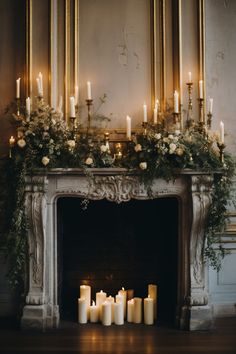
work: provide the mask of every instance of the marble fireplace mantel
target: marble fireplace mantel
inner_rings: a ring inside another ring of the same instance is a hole
[[[32,175],[26,175],[25,202],[26,213],[29,224],[28,238],[29,244],[29,260],[28,293],[26,297],[21,322],[21,328],[42,329],[59,327],[60,311],[58,304],[57,249],[57,198],[64,196],[73,196],[95,200],[106,199],[115,203],[127,202],[132,199],[146,200],[150,198],[144,185],[141,184],[137,176],[131,174],[127,174],[125,169],[113,168],[90,169],[93,178],[88,178],[81,169],[66,169],[38,170]],[[152,188],[152,198],[169,197],[176,197],[179,201],[179,234],[178,257],[178,278],[176,323],[179,328],[193,330],[210,328],[212,321],[212,311],[209,302],[207,278],[205,274],[205,266],[203,260],[204,236],[204,226],[209,206],[211,202],[211,191],[213,177],[208,174],[186,170],[176,174],[175,182],[167,182],[162,179],[155,179]]]

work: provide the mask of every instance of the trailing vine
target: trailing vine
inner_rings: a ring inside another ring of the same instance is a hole
[[[124,167],[129,171],[134,171],[146,185],[147,191],[151,193],[151,186],[154,178],[162,178],[168,181],[175,178],[176,172],[185,169],[190,169],[196,171],[204,171],[214,175],[212,198],[212,204],[209,211],[205,233],[206,237],[205,256],[210,265],[219,270],[221,265],[221,261],[225,254],[225,249],[220,245],[216,250],[215,243],[220,241],[220,235],[224,232],[227,220],[226,215],[227,202],[230,196],[231,183],[234,172],[234,163],[232,157],[226,153],[224,163],[220,161],[217,145],[219,137],[214,134],[207,132],[203,134],[194,128],[183,133],[179,131],[168,132],[156,126],[148,126],[146,134],[138,133],[134,135],[131,141],[126,143],[126,150],[121,158],[116,159],[109,146],[103,139],[99,132],[87,133],[80,132],[76,134],[67,129],[62,115],[40,101],[36,110],[32,112],[29,118],[18,122],[16,143],[11,149],[11,156],[8,160],[7,177],[9,193],[6,203],[7,215],[7,222],[2,243],[7,251],[8,260],[10,265],[9,280],[13,286],[19,284],[24,278],[25,267],[27,266],[27,222],[24,211],[24,200],[25,174],[33,172],[35,168],[49,169],[57,167],[82,168],[89,175],[90,168],[97,167]],[[86,210],[87,200],[82,205]]]

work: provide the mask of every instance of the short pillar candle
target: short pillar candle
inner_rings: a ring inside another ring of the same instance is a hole
[[[132,299],[130,300],[128,300],[127,305],[127,322],[132,323],[133,321],[134,304],[134,300]]]
[[[122,325],[124,324],[123,307],[123,303],[121,302],[117,302],[115,303],[114,304],[114,323],[117,325]]]
[[[148,293],[150,296],[150,298],[152,298],[154,302],[154,319],[158,318],[157,317],[157,285],[153,284],[149,284],[148,287]]]
[[[99,309],[97,305],[96,307],[94,300],[92,303],[92,306],[90,306],[90,322],[93,323],[97,323],[99,319]]]

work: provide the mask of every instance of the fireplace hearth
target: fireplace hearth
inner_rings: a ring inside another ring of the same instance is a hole
[[[87,211],[82,212],[89,214],[89,208],[95,208],[93,215],[99,213],[95,223],[104,223],[97,230],[105,245],[109,238],[119,240],[118,244],[125,254],[121,252],[119,257],[117,248],[114,253],[115,263],[110,255],[107,262],[114,264],[122,263],[120,258],[140,257],[138,264],[142,267],[146,260],[141,258],[147,254],[146,243],[151,230],[147,230],[144,240],[140,240],[142,252],[134,254],[126,254],[134,240],[129,224],[125,226],[125,241],[120,234],[121,230],[120,217],[113,223],[113,219],[124,209],[127,217],[131,215],[128,211],[134,204],[134,211],[132,211],[133,225],[139,224],[139,231],[145,233],[145,225],[152,223],[147,219],[150,213],[154,219],[156,209],[165,210],[164,204],[171,202],[168,207],[169,211],[164,223],[163,236],[154,238],[163,242],[152,247],[151,259],[157,254],[157,270],[155,274],[145,270],[143,278],[150,276],[151,280],[161,286],[161,274],[158,262],[160,262],[162,270],[166,267],[166,258],[170,253],[173,261],[168,270],[174,277],[175,288],[173,297],[170,301],[175,308],[175,322],[180,329],[210,329],[212,321],[212,312],[208,297],[208,287],[203,258],[204,236],[204,226],[209,205],[211,201],[210,193],[212,185],[212,175],[190,171],[184,171],[177,174],[174,182],[167,182],[161,179],[155,179],[152,188],[152,195],[148,194],[146,189],[137,176],[128,173],[123,169],[109,169],[92,169],[93,177],[87,177],[81,169],[56,169],[48,171],[40,170],[26,177],[25,204],[26,212],[29,222],[29,231],[28,235],[29,243],[29,287],[21,323],[22,328],[42,329],[59,327],[60,316],[66,316],[70,299],[63,299],[63,293],[67,281],[71,280],[71,284],[81,280],[93,281],[96,289],[109,284],[112,292],[116,285],[111,281],[122,282],[118,286],[135,287],[141,293],[143,286],[140,280],[133,284],[121,276],[119,280],[113,269],[109,274],[107,265],[100,280],[104,284],[100,283],[93,271],[97,255],[93,252],[90,259],[91,270],[78,264],[78,269],[71,267],[70,262],[63,265],[64,275],[61,270],[61,266],[72,250],[76,254],[83,249],[76,246],[71,250],[69,244],[74,242],[68,239],[75,237],[75,232],[68,236],[69,232],[63,235],[64,230],[72,222],[65,221],[62,228],[58,227],[57,221],[63,203],[78,203],[82,200],[87,199],[91,201]],[[164,235],[166,224],[177,225],[176,229],[172,234]],[[69,218],[75,211],[75,207],[64,206],[61,210],[68,210]],[[75,230],[79,229],[80,221],[79,214],[75,221]],[[71,286],[71,297],[77,297],[76,289]],[[65,240],[65,251],[63,256],[60,247]],[[77,243],[87,236],[81,233]],[[102,218],[102,213],[110,213],[108,218]],[[155,219],[152,227],[158,224],[158,218]],[[111,254],[111,245],[106,249]],[[163,308],[165,302],[158,304]],[[112,236],[108,230],[114,230]],[[172,288],[168,288],[166,294],[170,292]],[[128,246],[124,248],[124,240]],[[77,274],[73,279],[73,272]],[[171,254],[172,247],[175,253]],[[150,262],[149,267],[154,267]],[[158,248],[162,248],[160,254]],[[170,207],[173,202],[174,208]],[[93,241],[91,236],[91,245]]]
[[[79,296],[79,285],[83,284],[90,285],[92,290],[92,299],[96,300],[94,295],[102,289],[114,297],[122,286],[126,289],[134,288],[134,296],[143,298],[147,296],[148,284],[158,284],[158,319],[157,324],[163,324],[174,325],[177,302],[177,273],[178,235],[178,198],[160,198],[145,200],[132,200],[127,203],[112,203],[106,200],[90,201],[86,210],[82,209],[83,199],[63,197],[58,199],[57,206],[58,232],[58,289],[60,313],[62,319],[77,321],[77,300]],[[168,221],[171,215],[171,223]]]

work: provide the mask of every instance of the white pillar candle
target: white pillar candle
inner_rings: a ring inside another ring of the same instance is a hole
[[[22,79],[18,78],[16,81],[16,98],[20,98],[20,80]]]
[[[220,125],[220,143],[224,144],[224,124],[221,120]]]
[[[89,81],[87,81],[87,99],[91,100],[92,95],[91,94],[91,82]]]
[[[87,285],[81,285],[80,288],[80,298],[84,298],[86,302],[86,305],[87,317],[89,320],[89,310],[91,303],[91,287]]]
[[[118,291],[118,295],[119,295],[123,296],[123,300],[124,316],[124,320],[126,317],[126,310],[127,296],[127,292],[122,286],[122,289]]]
[[[157,317],[157,285],[153,284],[149,284],[148,287],[148,293],[150,296],[150,298],[152,298],[154,302],[154,319],[158,318]]]
[[[111,322],[114,323],[114,308],[113,303],[114,305],[114,297],[110,296],[106,298],[106,301],[111,303]]]
[[[199,98],[202,99],[203,99],[203,80],[200,80],[199,83]]]
[[[145,102],[143,105],[143,122],[147,122],[147,106]]]
[[[179,113],[179,95],[177,91],[175,89],[174,96],[174,113]]]
[[[75,112],[75,100],[73,96],[71,97],[70,98],[70,117],[76,117]]]
[[[133,318],[133,323],[141,323],[142,321],[142,299],[137,297],[136,297],[132,300],[134,301]]]
[[[30,116],[31,108],[31,102],[30,97],[27,97],[26,100],[26,115],[29,116]]]
[[[111,306],[112,306],[111,302],[107,301],[105,301],[101,306],[101,320],[103,325],[107,326],[111,325],[112,315]]]
[[[192,83],[192,74],[189,70],[188,75],[188,83]]]
[[[152,325],[154,322],[154,300],[148,294],[148,298],[145,298],[144,301],[144,324],[148,325]]]
[[[133,321],[134,304],[134,300],[132,299],[130,300],[128,300],[127,305],[127,322],[132,323]]]
[[[123,325],[124,323],[123,309],[123,305],[122,302],[116,302],[118,303],[114,303],[114,323],[117,325]]]
[[[96,304],[99,308],[99,318],[101,321],[101,307],[102,303],[106,301],[107,294],[101,290],[101,291],[96,293]]]
[[[131,137],[131,117],[127,115],[126,120],[126,133],[127,139],[129,139],[130,141]]]
[[[209,98],[209,102],[208,105],[209,103],[208,111],[211,115],[213,112],[213,98]]]
[[[90,307],[90,322],[93,323],[97,323],[99,319],[99,307],[95,305],[95,302],[93,301],[91,306]]]
[[[87,323],[87,312],[86,299],[84,298],[79,298],[78,301],[78,321],[80,324],[84,324]]]

